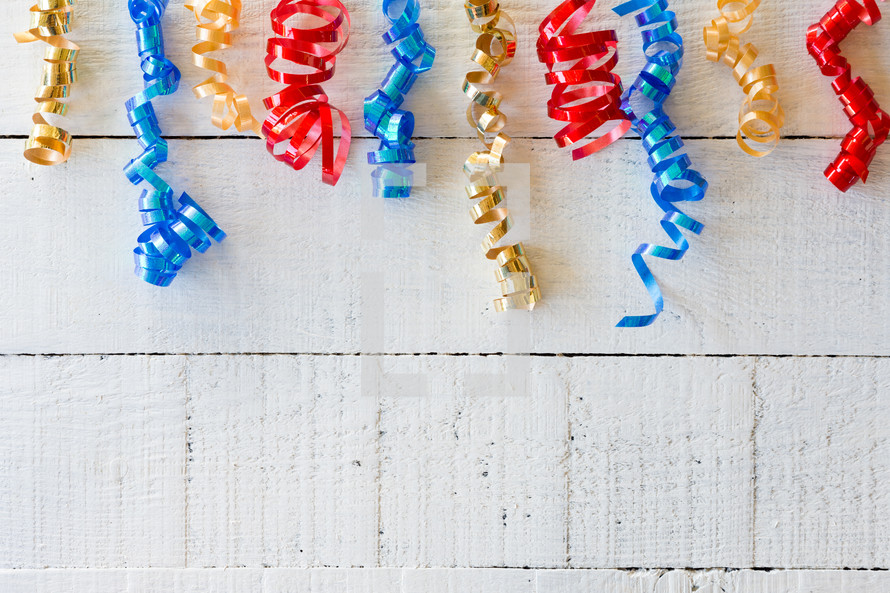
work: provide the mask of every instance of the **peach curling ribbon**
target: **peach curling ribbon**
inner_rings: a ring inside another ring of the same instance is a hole
[[[539,60],[547,66],[546,83],[554,86],[547,108],[549,116],[554,120],[568,122],[566,126],[553,137],[560,148],[573,145],[612,122],[618,122],[609,132],[572,151],[573,160],[581,159],[603,149],[617,140],[630,129],[631,123],[621,109],[622,86],[620,77],[612,72],[618,61],[616,32],[612,30],[576,33],[577,29],[595,5],[596,0],[566,0],[550,13],[540,25],[537,49]]]
[[[842,192],[846,192],[860,180],[866,182],[869,173],[868,169],[880,145],[885,142],[890,132],[890,115],[880,108],[870,87],[860,77],[852,78],[852,69],[847,60],[840,55],[840,44],[861,22],[871,26],[880,20],[881,14],[875,0],[866,0],[861,4],[855,0],[839,0],[832,9],[807,31],[807,49],[818,65],[823,75],[836,77],[832,86],[853,126],[842,142],[840,153],[824,172],[825,176]]]
[[[197,20],[196,35],[198,42],[193,48],[193,64],[212,73],[210,77],[194,87],[193,92],[197,98],[213,97],[212,114],[211,118],[213,125],[223,130],[227,130],[234,125],[239,132],[252,131],[262,138],[262,123],[253,117],[246,95],[236,93],[228,83],[228,73],[226,64],[222,60],[207,57],[206,54],[232,47],[231,33],[239,28],[239,22],[242,5],[241,0],[210,0],[201,5],[186,5],[185,8],[193,12]]]
[[[346,47],[349,35],[350,21],[348,11],[339,0],[282,0],[270,13],[272,28],[276,36],[268,39],[265,62],[268,76],[287,87],[264,100],[265,107],[271,110],[263,124],[262,130],[268,150],[275,158],[298,170],[303,169],[311,160],[318,148],[322,148],[322,178],[325,184],[336,185],[344,169],[351,141],[351,126],[344,113],[330,105],[329,98],[319,84],[331,79],[334,73],[337,55]],[[335,155],[334,116],[339,120],[340,141]],[[302,21],[296,26],[284,25],[293,16]],[[319,20],[324,24],[316,27],[307,27],[307,21]],[[280,60],[291,63],[287,71],[275,63]],[[276,153],[281,145],[286,145],[283,151]],[[299,73],[293,73],[295,64]]]
[[[764,157],[771,153],[779,142],[784,121],[784,113],[778,101],[773,94],[780,89],[773,64],[752,67],[758,56],[758,49],[752,44],[741,45],[739,35],[748,31],[753,23],[753,13],[759,6],[761,0],[718,0],[718,9],[722,14],[703,30],[707,59],[714,62],[723,61],[733,72],[733,76],[746,95],[739,114],[739,127],[736,139],[741,149],[748,154],[757,157]],[[766,145],[762,150],[756,145]]]
[[[468,72],[463,82],[463,91],[471,100],[467,113],[468,122],[474,127],[486,150],[474,153],[465,161],[464,170],[469,180],[466,190],[470,200],[475,201],[471,214],[476,224],[494,224],[482,244],[486,257],[497,262],[496,276],[503,296],[494,301],[495,309],[500,312],[513,309],[532,310],[542,296],[521,243],[504,246],[500,244],[513,225],[508,209],[500,205],[506,197],[507,188],[499,183],[497,175],[504,162],[503,152],[511,140],[502,130],[506,124],[506,116],[498,109],[503,97],[498,91],[488,89],[495,81],[501,68],[510,63],[515,56],[516,46],[515,25],[508,15],[502,11],[498,0],[465,0],[464,6],[473,31],[479,34],[471,60],[485,70]]]
[[[69,159],[71,152],[71,136],[69,132],[48,122],[45,115],[64,116],[69,106],[61,101],[69,96],[71,84],[76,81],[76,60],[80,47],[63,37],[71,30],[74,0],[38,0],[37,4],[30,8],[31,22],[29,30],[13,35],[18,43],[41,41],[47,44],[44,54],[43,78],[35,96],[38,106],[32,118],[33,127],[24,151],[24,157],[35,164],[49,166],[63,163]]]

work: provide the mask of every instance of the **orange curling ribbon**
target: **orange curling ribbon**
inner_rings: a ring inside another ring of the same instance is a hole
[[[836,77],[832,85],[853,127],[842,142],[840,153],[825,171],[825,175],[840,191],[845,192],[860,180],[866,182],[869,173],[868,168],[875,156],[878,147],[885,142],[890,132],[890,115],[880,108],[870,87],[860,77],[852,78],[852,68],[840,52],[840,44],[861,22],[871,26],[880,20],[881,14],[875,0],[866,0],[861,4],[855,0],[839,0],[835,5],[818,23],[811,26],[807,32],[807,47],[810,54],[816,61],[823,75]]]
[[[595,5],[596,0],[566,0],[550,13],[540,25],[537,49],[539,60],[547,66],[546,84],[554,86],[547,108],[549,117],[568,124],[553,138],[561,148],[573,145],[610,123],[619,122],[609,132],[572,151],[573,160],[579,160],[608,146],[623,136],[631,128],[631,123],[621,109],[622,86],[620,77],[612,72],[618,62],[617,41],[615,30],[576,33],[577,29]]]
[[[52,124],[46,119],[46,115],[64,116],[69,106],[60,100],[69,97],[71,84],[76,81],[76,60],[80,47],[63,37],[71,30],[74,0],[38,0],[37,4],[30,8],[31,22],[29,30],[13,35],[18,43],[41,41],[47,44],[44,55],[43,79],[34,98],[38,106],[32,118],[34,125],[25,146],[24,157],[35,164],[49,166],[63,163],[69,159],[71,152],[71,136],[69,132]]]
[[[264,100],[265,107],[271,110],[263,124],[262,130],[269,152],[277,159],[290,165],[297,170],[304,168],[311,160],[318,148],[322,148],[322,179],[328,185],[336,185],[344,169],[351,141],[351,126],[345,114],[332,106],[320,84],[333,76],[337,56],[347,45],[350,23],[348,11],[339,0],[281,0],[270,16],[275,37],[270,38],[267,44],[266,69],[271,79],[289,86]],[[275,64],[279,59],[294,64],[304,72],[296,73],[284,71]],[[334,146],[334,118],[339,119],[340,141],[335,155]],[[284,25],[292,17],[297,17],[305,28]],[[319,20],[324,24],[313,28],[305,27],[306,21]],[[280,145],[286,145],[284,152],[276,153]]]
[[[758,54],[757,48],[752,44],[741,45],[739,36],[749,30],[753,23],[753,14],[762,0],[718,0],[718,8],[722,14],[709,26],[704,28],[704,38],[708,60],[715,62],[721,61],[732,69],[734,77],[746,96],[739,113],[739,128],[736,139],[741,149],[748,154],[757,157],[762,157],[771,153],[779,142],[784,121],[784,112],[774,94],[779,88],[774,66],[770,64],[753,67]],[[763,150],[757,145],[767,145]],[[730,11],[727,7],[738,8]]]
[[[515,309],[532,310],[542,296],[521,243],[504,245],[503,240],[514,224],[507,208],[502,205],[508,188],[500,184],[497,175],[504,163],[503,151],[512,139],[502,131],[508,118],[498,109],[503,97],[498,91],[486,88],[494,83],[501,69],[513,60],[516,49],[515,24],[501,9],[497,0],[465,0],[464,6],[473,30],[479,34],[472,61],[482,67],[484,71],[470,71],[463,81],[463,91],[471,100],[466,117],[487,150],[473,153],[465,163],[464,170],[469,180],[466,190],[469,198],[474,202],[471,212],[475,224],[494,224],[481,245],[487,258],[496,261],[499,267],[495,273],[503,296],[494,301],[496,311]]]
[[[228,130],[233,124],[239,132],[250,130],[262,137],[262,124],[253,117],[247,97],[234,91],[228,83],[227,66],[222,60],[207,57],[206,54],[232,47],[231,33],[238,29],[242,5],[240,0],[209,0],[200,8],[194,5],[186,5],[185,8],[193,12],[197,20],[196,31],[197,44],[193,46],[193,64],[212,73],[210,77],[193,88],[194,95],[200,99],[209,96],[213,97],[212,118],[213,125],[223,130]]]

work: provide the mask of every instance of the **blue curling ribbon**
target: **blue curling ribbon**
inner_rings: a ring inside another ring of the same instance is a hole
[[[136,25],[136,36],[145,86],[144,90],[126,102],[127,116],[143,152],[123,169],[127,177],[136,186],[145,181],[152,188],[143,190],[138,202],[143,224],[148,227],[137,239],[138,245],[134,250],[135,274],[152,285],[168,286],[191,254],[191,249],[204,253],[210,246],[212,239],[218,242],[227,237],[209,215],[185,192],[175,201],[172,189],[153,169],[168,159],[168,143],[161,136],[161,129],[151,101],[158,96],[173,94],[177,90],[181,74],[175,65],[165,57],[161,20],[169,0],[129,0],[128,5],[131,18]]]
[[[654,201],[665,213],[660,225],[676,246],[668,247],[651,244],[641,244],[632,256],[632,263],[640,276],[655,306],[655,314],[640,316],[626,316],[617,327],[644,327],[652,324],[664,309],[663,296],[657,282],[644,260],[644,255],[670,260],[681,260],[690,246],[681,229],[685,229],[697,235],[701,233],[704,226],[678,209],[675,203],[699,201],[704,198],[708,185],[702,175],[691,168],[692,163],[685,151],[682,139],[675,134],[676,128],[664,111],[663,105],[673,88],[682,65],[683,39],[677,32],[676,14],[668,9],[668,0],[631,0],[613,9],[620,17],[637,12],[635,19],[641,31],[647,63],[634,83],[622,94],[622,109],[632,123],[633,130],[641,136],[643,145],[648,154],[648,163],[655,177],[650,189]],[[642,95],[641,101],[652,106],[644,115],[638,117],[631,104],[636,93]]]
[[[381,140],[378,150],[368,153],[368,164],[379,165],[372,175],[376,195],[387,197],[410,197],[413,176],[408,165],[416,163],[412,138],[415,125],[414,114],[400,108],[406,95],[411,89],[419,74],[431,69],[437,51],[425,41],[423,32],[417,21],[420,15],[420,7],[417,0],[383,0],[382,11],[390,23],[390,28],[382,37],[387,44],[396,44],[391,51],[396,60],[379,89],[364,100],[364,128]],[[402,11],[398,14],[398,6],[402,6]]]

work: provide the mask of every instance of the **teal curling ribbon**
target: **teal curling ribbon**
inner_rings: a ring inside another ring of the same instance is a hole
[[[644,260],[644,255],[670,260],[681,260],[690,246],[680,229],[685,229],[699,235],[705,226],[678,210],[676,203],[698,201],[704,199],[708,184],[701,174],[693,169],[681,138],[675,134],[676,128],[664,111],[663,105],[673,88],[682,65],[683,39],[678,33],[676,15],[668,9],[668,0],[631,0],[613,9],[620,16],[636,13],[635,19],[641,31],[647,63],[635,82],[622,94],[622,109],[632,124],[633,130],[641,136],[643,145],[648,154],[648,162],[654,175],[650,193],[657,204],[665,213],[660,225],[676,246],[671,247],[649,244],[641,244],[632,256],[632,263],[640,276],[655,306],[655,314],[640,316],[626,316],[617,327],[644,327],[652,324],[664,309],[663,296],[657,282]],[[637,115],[631,104],[636,99],[650,107],[641,117]]]
[[[390,28],[382,37],[387,44],[396,44],[391,52],[396,61],[383,81],[381,88],[364,100],[364,115],[365,129],[381,140],[378,150],[368,153],[368,164],[379,165],[372,174],[375,184],[375,194],[387,197],[408,197],[411,191],[412,173],[407,165],[416,163],[412,138],[415,125],[414,114],[400,108],[418,75],[431,69],[437,51],[425,41],[423,31],[418,23],[420,8],[417,0],[382,0],[383,12],[390,24]]]
[[[180,73],[174,64],[165,57],[161,19],[169,0],[128,0],[129,14],[137,27],[136,34],[145,87],[143,91],[127,101],[126,106],[129,121],[143,150],[142,154],[123,168],[127,177],[135,186],[144,181],[153,189],[144,189],[139,200],[139,207],[146,230],[138,237],[138,247],[134,248],[135,274],[147,282],[157,286],[168,286],[187,259],[191,258],[191,248],[203,253],[211,246],[210,237],[219,242],[227,236],[197,203],[184,192],[174,204],[174,191],[153,169],[168,159],[168,143],[161,136],[161,129],[151,101],[157,96],[173,94],[178,88]]]

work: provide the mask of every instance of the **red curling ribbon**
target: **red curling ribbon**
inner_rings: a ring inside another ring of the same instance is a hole
[[[612,30],[576,33],[577,29],[593,8],[597,0],[566,0],[550,13],[540,25],[537,49],[539,60],[547,66],[549,72],[545,76],[546,84],[554,86],[551,97],[547,104],[548,114],[554,120],[567,122],[566,126],[553,137],[560,148],[572,146],[611,122],[618,120],[619,124],[606,133],[572,152],[573,160],[581,159],[603,149],[623,136],[632,124],[621,109],[622,86],[620,77],[612,72],[618,61],[616,32]]]
[[[322,180],[329,185],[336,185],[344,169],[351,142],[351,127],[345,113],[331,105],[328,97],[320,85],[333,77],[337,56],[347,45],[350,25],[349,13],[340,0],[281,0],[270,14],[273,31],[276,36],[268,39],[265,62],[268,75],[274,80],[288,86],[264,101],[266,108],[271,110],[262,127],[268,151],[277,159],[300,171],[310,162],[318,148],[322,148]],[[335,153],[334,121],[339,120],[339,142]],[[289,26],[284,24],[294,16],[299,25]],[[276,64],[279,60],[293,64],[285,68]],[[283,152],[275,153],[283,143],[287,143]],[[322,21],[320,27],[311,21]]]
[[[852,78],[852,68],[840,52],[840,43],[861,23],[872,25],[878,22],[882,16],[875,0],[863,0],[862,4],[855,0],[839,0],[832,9],[807,31],[807,49],[818,65],[823,75],[836,77],[832,86],[853,126],[841,144],[841,152],[825,171],[825,175],[840,191],[845,192],[860,180],[867,182],[870,165],[879,146],[885,141],[890,133],[890,115],[880,108],[870,87],[860,77]]]

